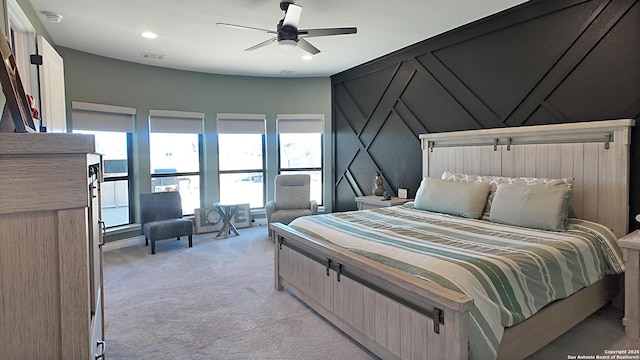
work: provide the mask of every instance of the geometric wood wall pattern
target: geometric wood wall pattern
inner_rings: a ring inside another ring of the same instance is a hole
[[[636,0],[559,0],[531,1],[416,44],[368,63],[332,76],[332,99],[335,177],[333,197],[335,212],[356,209],[354,197],[372,194],[375,173],[381,171],[387,191],[395,195],[398,188],[408,188],[413,197],[421,179],[421,155],[418,137],[421,133],[640,117],[640,2]],[[634,163],[640,164],[640,127],[632,130],[631,181],[631,216],[640,212],[640,173]]]

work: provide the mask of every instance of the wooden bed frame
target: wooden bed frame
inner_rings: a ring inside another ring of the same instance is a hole
[[[274,260],[276,290],[285,288],[366,348],[384,359],[468,359],[469,312],[473,306],[473,299],[466,295],[429,283],[409,274],[363,257],[326,242],[310,238],[283,224],[272,224],[270,229],[275,243]],[[626,119],[565,124],[480,130],[420,135],[423,157],[423,176],[439,178],[445,170],[469,174],[558,178],[575,177],[571,208],[576,217],[599,222],[611,228],[619,238],[627,233],[628,215],[630,126],[634,126],[634,120]],[[515,359],[527,357],[587,317],[615,297],[619,290],[619,276],[610,276],[562,300],[548,306],[526,321],[506,329],[498,353],[499,359]]]

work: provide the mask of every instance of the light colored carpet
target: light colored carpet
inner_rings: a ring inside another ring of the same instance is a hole
[[[194,236],[193,248],[188,248],[186,240],[167,240],[156,242],[156,255],[150,255],[148,246],[133,246],[105,252],[105,326],[108,359],[152,359],[371,359],[376,357],[358,345],[287,292],[276,291],[273,286],[273,246],[263,225],[239,230],[240,236],[217,240],[212,233]],[[531,359],[567,359],[569,355],[600,355],[605,350],[640,349],[640,341],[625,337],[621,321],[622,312],[609,305],[534,355]]]

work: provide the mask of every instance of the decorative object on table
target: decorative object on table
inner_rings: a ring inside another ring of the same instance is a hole
[[[384,191],[383,195],[382,200],[390,200],[392,198],[391,194],[386,191]]]
[[[30,107],[31,115],[33,120],[40,120],[39,110],[38,110],[36,106],[34,97],[32,95],[26,94],[26,96],[28,103]]]
[[[398,198],[403,199],[407,199],[408,197],[408,190],[404,188],[399,188],[398,191]]]
[[[377,171],[374,184],[373,194],[377,196],[381,196],[383,195],[385,191],[382,177],[379,171],[378,173]]]
[[[232,219],[231,220],[234,225],[236,229],[245,228],[251,227],[251,222],[252,222],[251,218],[250,203],[236,205],[236,210]]]
[[[194,215],[196,234],[218,231],[222,229],[223,225],[222,216],[219,211],[217,207],[207,207],[205,208],[199,208],[195,209],[195,217]]]

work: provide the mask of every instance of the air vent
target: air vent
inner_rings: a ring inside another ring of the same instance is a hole
[[[167,55],[161,54],[153,54],[155,53],[142,52],[141,55],[141,57],[145,59],[158,60],[163,60],[163,58]]]

